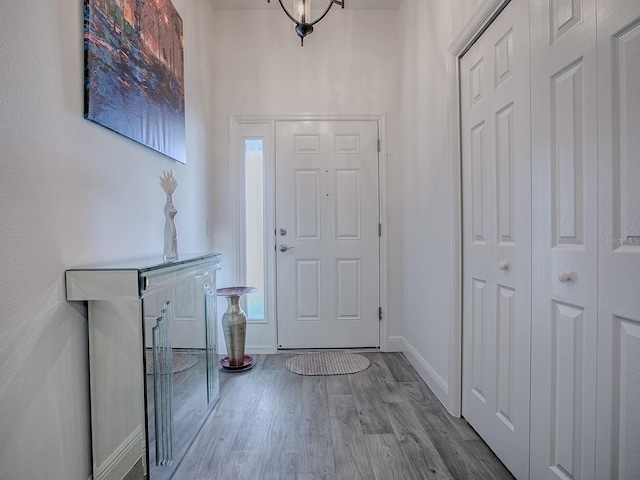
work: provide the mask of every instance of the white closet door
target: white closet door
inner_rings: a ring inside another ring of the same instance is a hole
[[[530,361],[531,202],[530,111],[529,90],[530,84],[528,22],[529,7],[527,0],[513,0],[461,60],[461,92],[463,179],[463,415],[510,470],[519,478],[527,478],[529,470],[529,427]]]
[[[595,0],[532,0],[531,26],[533,205],[533,271],[531,425],[531,479],[594,479],[596,385],[597,303],[597,103],[595,26]]]
[[[640,479],[640,2],[636,0],[600,0],[598,4],[598,98],[599,194],[598,347],[598,389],[596,478]]]

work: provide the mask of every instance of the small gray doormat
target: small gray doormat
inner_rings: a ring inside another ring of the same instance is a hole
[[[301,375],[316,376],[349,374],[359,372],[367,369],[370,365],[370,360],[361,355],[349,353],[335,352],[320,352],[316,353],[294,355],[285,361],[285,367],[292,372]]]
[[[180,352],[172,352],[172,373],[180,372],[188,369],[194,366],[199,362],[196,356],[191,354]],[[153,358],[151,349],[145,351],[146,371],[146,375],[152,375],[154,370],[153,367]]]

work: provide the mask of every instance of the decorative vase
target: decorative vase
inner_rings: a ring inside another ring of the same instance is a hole
[[[239,296],[231,296],[227,297],[228,305],[227,309],[223,316],[222,323],[225,340],[226,343],[230,366],[242,366],[244,358],[244,350],[246,338],[246,315],[239,305]]]
[[[222,320],[222,324],[225,341],[227,349],[229,367],[241,367],[245,365],[245,348],[247,319],[245,313],[239,305],[239,300],[242,295],[248,294],[256,291],[255,287],[229,287],[217,289],[217,294],[227,297],[227,309],[223,315]]]
[[[172,194],[167,192],[167,197],[164,209],[165,216],[164,239],[164,249],[163,260],[166,262],[170,262],[178,260],[177,243],[177,233],[175,225],[174,218],[178,212],[172,202]]]

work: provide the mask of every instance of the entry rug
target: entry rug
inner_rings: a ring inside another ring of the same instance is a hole
[[[370,365],[370,360],[361,355],[357,354],[337,352],[321,352],[317,353],[294,355],[285,361],[285,367],[290,371],[300,375],[315,376],[338,375],[349,374],[359,372],[367,369]]]
[[[194,366],[198,363],[197,357],[191,354],[180,352],[172,352],[172,373],[180,372],[188,369]],[[146,375],[153,375],[153,359],[151,350],[145,350],[146,359],[145,357],[146,365]]]

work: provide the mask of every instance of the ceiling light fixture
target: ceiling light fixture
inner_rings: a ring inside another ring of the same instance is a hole
[[[286,14],[296,25],[295,30],[297,34],[301,39],[301,44],[303,47],[304,37],[305,37],[313,32],[313,26],[325,17],[333,5],[336,4],[340,6],[344,9],[345,0],[322,0],[329,3],[321,15],[315,19],[312,18],[311,5],[311,0],[292,0],[292,9],[290,10],[284,5],[282,0],[278,0],[283,10]],[[269,4],[272,0],[267,0]]]

